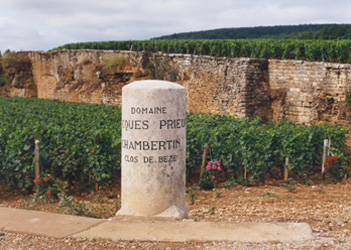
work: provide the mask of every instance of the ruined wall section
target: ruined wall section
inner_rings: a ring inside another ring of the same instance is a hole
[[[264,59],[251,59],[245,73],[246,86],[243,93],[246,104],[246,113],[248,117],[252,117],[261,116],[265,120],[270,120],[273,118],[272,113],[271,96],[270,94],[271,90],[269,80],[268,61]]]
[[[312,62],[288,60],[269,60],[269,83],[272,91],[283,93],[282,101],[278,105],[272,101],[272,105],[276,112],[276,117],[288,120],[292,120],[301,123],[305,123],[309,124],[321,121],[337,122],[347,124],[351,123],[351,116],[345,101],[345,91],[351,88],[351,64],[343,64],[319,62]]]
[[[92,50],[64,50],[49,53],[41,52],[23,52],[28,54],[32,61],[33,73],[33,78],[38,90],[37,97],[47,99],[56,99],[64,101],[82,102],[104,104],[120,104],[121,98],[121,88],[127,83],[122,79],[113,79],[113,84],[107,79],[99,79],[96,73],[100,71],[105,60],[118,54],[126,54],[128,59],[130,53],[117,53],[114,51]],[[133,59],[141,58],[137,52],[130,61],[132,62],[116,70],[116,74],[111,77],[115,78],[119,75],[129,76],[129,81],[135,73],[138,73],[138,67],[134,67],[135,63]]]
[[[173,71],[175,77],[165,80],[174,80],[187,88],[187,110],[195,113],[199,112],[226,115],[234,115],[237,117],[253,117],[259,114],[265,116],[270,116],[269,112],[270,108],[267,91],[269,90],[267,68],[267,60],[244,58],[218,58],[207,56],[177,55],[172,54],[167,56],[170,67]]]

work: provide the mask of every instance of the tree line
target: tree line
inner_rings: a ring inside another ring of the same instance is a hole
[[[291,25],[269,26],[250,27],[234,28],[225,28],[209,30],[189,32],[177,33],[154,38],[155,39],[321,39],[325,40],[334,39],[351,39],[351,25],[347,24],[304,24],[302,25]]]

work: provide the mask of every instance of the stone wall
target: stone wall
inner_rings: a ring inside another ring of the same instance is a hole
[[[268,80],[267,61],[257,59],[243,58],[218,58],[206,56],[174,55],[168,55],[167,60],[175,76],[174,80],[187,88],[187,110],[193,112],[199,112],[228,115],[234,115],[238,117],[243,117],[247,116],[251,117],[259,115],[267,118],[271,118],[270,106],[268,97],[269,87]],[[172,81],[172,78],[165,77]]]
[[[15,86],[25,86],[17,80],[17,84],[13,83],[8,95],[13,96],[35,96],[39,98],[54,99],[69,101],[121,105],[121,88],[132,81],[146,79],[162,79],[177,82],[187,88],[187,111],[248,117],[261,116],[266,120],[273,119],[284,119],[309,124],[323,121],[338,122],[344,124],[351,124],[351,116],[345,101],[345,90],[351,91],[351,64],[345,64],[287,60],[240,58],[218,58],[214,57],[176,54],[148,53],[124,51],[78,50],[64,50],[49,53],[43,52],[17,52],[27,54],[32,62],[32,75],[34,86],[29,90]],[[106,74],[102,78],[99,74],[105,70],[106,59],[122,54],[126,61],[114,69],[114,73]]]
[[[284,95],[280,101],[281,104],[272,103],[273,109],[276,109],[276,118],[282,118],[288,120],[293,120],[302,123],[315,123],[319,121],[324,121],[337,122],[347,124],[351,124],[351,117],[345,102],[345,91],[351,91],[351,64],[344,64],[317,62],[311,62],[288,60],[269,60],[269,65],[268,69],[269,75],[269,82],[271,90],[280,90]]]
[[[121,87],[126,83],[122,81],[115,81],[113,86],[109,86],[109,81],[100,79],[96,74],[100,69],[103,64],[105,59],[115,56],[115,51],[87,50],[65,50],[51,53],[37,52],[26,52],[32,61],[33,73],[33,79],[37,86],[37,97],[47,99],[56,99],[64,101],[81,102],[105,104],[120,104],[121,96]],[[124,75],[134,74],[133,67],[125,67],[115,72]],[[136,53],[135,57],[139,57]]]

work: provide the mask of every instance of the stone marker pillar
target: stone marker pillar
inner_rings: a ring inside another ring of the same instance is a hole
[[[182,86],[171,82],[154,80],[145,80],[132,83],[122,88],[122,196],[122,206],[116,215],[131,216],[154,217],[187,218],[187,204],[185,200],[185,181],[186,123],[186,89]]]

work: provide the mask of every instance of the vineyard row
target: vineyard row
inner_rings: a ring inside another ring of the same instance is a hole
[[[92,182],[112,183],[118,180],[120,176],[121,164],[121,109],[116,106],[112,106],[78,103],[68,103],[50,100],[18,98],[6,98],[0,97],[0,178],[5,179],[9,188],[31,189],[34,184],[34,140],[40,140],[41,170],[71,183],[76,182],[86,185]],[[326,123],[308,126],[285,121],[262,123],[260,118],[250,120],[246,118],[238,119],[231,116],[196,114],[188,113],[186,121],[187,125],[187,137],[186,160],[188,176],[198,172],[202,162],[202,153],[206,143],[210,143],[212,149],[208,159],[221,162],[223,169],[229,172],[234,176],[240,175],[245,167],[251,178],[263,182],[266,175],[273,167],[284,168],[285,158],[290,158],[289,169],[297,176],[314,174],[320,168],[323,150],[323,139],[328,138],[332,140],[331,152],[341,158],[342,165],[338,166],[338,178],[349,174],[349,170],[346,165],[350,153],[344,144],[346,129],[339,125]]]
[[[175,53],[201,55],[205,55],[227,57],[245,57],[273,59],[288,59],[314,61],[336,62],[345,63],[350,63],[351,59],[351,40],[296,40],[256,39],[234,40],[227,39],[221,40],[187,40],[152,40],[130,41],[117,41],[95,42],[74,43],[63,45],[52,50],[71,49],[88,49],[119,50],[146,51],[154,52]]]

